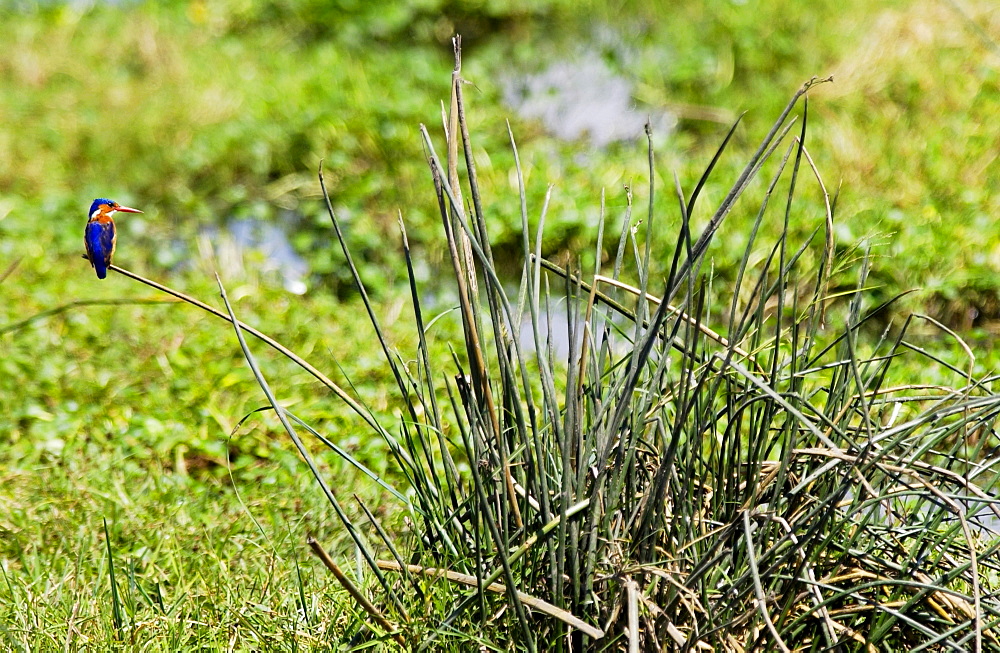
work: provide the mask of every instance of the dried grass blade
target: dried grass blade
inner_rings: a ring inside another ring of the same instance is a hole
[[[603,638],[605,633],[600,629],[589,624],[571,613],[548,602],[520,591],[516,591],[520,601],[529,607],[549,615],[586,634],[596,639]],[[478,578],[473,576],[449,570],[411,565],[402,566],[394,561],[379,560],[378,564],[381,569],[389,571],[405,571],[430,577],[442,577],[452,582],[458,583],[471,587],[480,587]],[[507,593],[507,587],[500,583],[492,582],[482,588],[495,593]]]

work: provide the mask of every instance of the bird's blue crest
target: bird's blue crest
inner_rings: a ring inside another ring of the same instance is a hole
[[[89,211],[88,216],[92,216],[97,209],[98,209],[100,205],[105,204],[113,206],[116,203],[111,200],[106,198],[98,198],[93,201]]]

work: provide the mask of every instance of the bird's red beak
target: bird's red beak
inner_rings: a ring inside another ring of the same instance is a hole
[[[143,213],[143,211],[137,209],[124,206],[118,206],[115,210],[121,212],[134,213]]]

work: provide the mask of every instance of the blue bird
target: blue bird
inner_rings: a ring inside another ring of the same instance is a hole
[[[87,256],[95,270],[98,278],[103,279],[107,277],[107,269],[111,264],[111,260],[115,250],[117,237],[115,225],[112,217],[116,212],[135,213],[143,213],[140,210],[123,206],[109,199],[99,198],[94,200],[90,208],[89,218],[85,228],[85,235],[84,239]]]

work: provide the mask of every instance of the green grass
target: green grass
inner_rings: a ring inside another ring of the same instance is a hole
[[[836,77],[812,93],[808,147],[832,192],[839,187],[836,228],[842,293],[852,291],[867,239],[875,244],[867,300],[873,306],[905,289],[923,287],[860,329],[859,358],[869,357],[884,326],[898,328],[910,309],[925,311],[957,329],[973,347],[977,379],[993,370],[999,238],[992,226],[1000,175],[990,128],[1000,102],[996,65],[996,17],[988,1],[960,3],[966,18],[946,2],[831,2],[746,6],[721,1],[673,6],[668,20],[641,2],[588,8],[553,2],[536,9],[432,2],[373,14],[361,8],[330,11],[306,2],[151,4],[93,8],[0,9],[0,99],[6,126],[0,129],[0,398],[0,581],[0,638],[28,650],[142,641],[166,651],[182,645],[320,648],[328,636],[357,632],[366,618],[305,551],[307,531],[349,561],[352,553],[273,415],[256,414],[230,439],[238,420],[265,404],[226,324],[183,305],[79,305],[9,331],[5,327],[72,302],[164,299],[116,275],[99,284],[79,255],[83,212],[93,196],[108,195],[148,212],[123,224],[116,262],[212,302],[218,293],[210,274],[221,262],[197,254],[196,237],[203,227],[241,216],[283,221],[285,209],[302,213],[293,241],[321,279],[305,298],[290,297],[252,268],[221,270],[238,317],[275,337],[343,383],[341,365],[359,397],[383,420],[404,409],[364,322],[343,257],[332,241],[315,174],[320,159],[355,257],[386,321],[390,341],[412,368],[417,345],[407,320],[405,277],[394,228],[401,210],[420,262],[420,280],[437,279],[445,259],[417,125],[426,122],[437,140],[440,103],[448,94],[449,24],[466,34],[465,74],[481,189],[492,198],[485,218],[505,270],[519,269],[520,211],[504,120],[511,117],[526,177],[526,199],[535,220],[550,182],[555,184],[542,252],[553,257],[572,251],[590,270],[601,191],[606,190],[609,233],[618,233],[625,208],[624,184],[642,190],[649,180],[639,140],[592,152],[586,143],[555,143],[535,124],[516,120],[500,101],[501,78],[512,66],[542,67],[592,38],[585,16],[610,20],[625,44],[601,52],[608,65],[635,82],[640,107],[694,106],[748,113],[699,200],[702,207],[716,207],[788,94],[813,74]],[[729,126],[684,115],[675,135],[658,135],[652,281],[666,277],[678,222],[671,174],[691,189]],[[255,349],[282,402],[395,484],[401,472],[354,416],[287,360]],[[709,249],[715,294],[732,291],[762,186],[757,184]],[[961,386],[962,376],[942,364],[905,356],[892,368],[897,382]],[[395,533],[402,519],[387,499],[331,453],[321,453],[323,468],[347,487],[363,487]],[[969,360],[937,327],[915,320],[910,338],[964,372]],[[803,184],[788,233],[797,242],[823,222],[815,185]],[[103,524],[106,517],[124,622],[115,628]],[[450,319],[436,322],[431,343],[440,364],[449,360],[443,340],[456,329]],[[298,613],[299,572],[311,607],[309,624]],[[771,243],[783,232],[778,220],[761,225],[761,240]],[[166,606],[149,605],[158,583]],[[692,215],[697,234],[710,215]],[[802,264],[817,265],[818,254],[810,249]],[[344,501],[354,520],[361,509]]]
[[[323,505],[309,498],[314,494],[285,476],[280,486],[238,482],[239,497],[227,478],[215,481],[190,477],[148,461],[113,458],[97,446],[68,446],[61,459],[4,473],[2,538],[3,577],[0,606],[0,631],[5,650],[80,650],[146,641],[158,650],[179,650],[200,646],[249,648],[272,643],[272,637],[310,649],[351,621],[341,611],[324,574],[306,561],[302,542],[308,530],[332,537]],[[108,558],[100,518],[107,518],[117,587],[122,605],[122,626],[115,627]],[[303,611],[294,588],[299,584],[296,565],[301,566],[306,591],[313,601]],[[258,531],[250,516],[262,525]]]
[[[5,334],[2,393],[8,400],[0,424],[4,437],[0,507],[0,564],[6,576],[0,587],[0,640],[20,650],[45,650],[68,641],[74,650],[121,641],[149,642],[164,651],[197,646],[251,648],[278,641],[307,650],[319,649],[359,626],[343,594],[307,554],[306,536],[312,534],[337,550],[343,550],[343,533],[332,526],[332,515],[281,434],[278,422],[266,414],[254,415],[236,431],[238,421],[265,404],[223,324],[184,305],[131,305],[75,307]],[[233,289],[248,296],[239,302],[243,315],[277,336],[298,341],[300,350],[329,363],[344,357],[351,366],[355,392],[371,409],[390,415],[395,403],[382,386],[389,380],[375,358],[365,355],[365,336],[331,324],[320,334],[284,322],[271,311],[288,299],[283,292],[247,283]],[[264,353],[270,369],[284,370],[281,399],[377,472],[386,473],[386,462],[378,444],[357,436],[357,423],[339,403],[320,392],[317,382]],[[120,591],[125,600],[126,629],[115,629],[101,519],[108,519]],[[351,486],[361,476],[335,455],[317,452],[322,468]],[[384,493],[374,485],[357,490],[372,505],[386,504]],[[309,622],[304,622],[297,597],[300,568],[309,605]],[[128,292],[123,278],[114,274],[102,288]],[[75,285],[88,277],[69,278],[64,291],[70,297]],[[208,287],[194,288],[210,301],[215,293]],[[344,349],[336,357],[329,348],[332,341]],[[331,300],[324,311],[346,310]],[[360,510],[352,501],[346,508],[355,516]],[[154,297],[136,287],[136,296]]]

